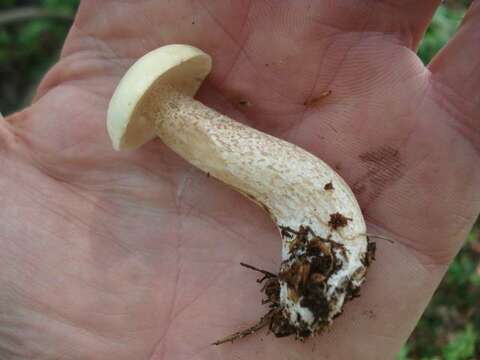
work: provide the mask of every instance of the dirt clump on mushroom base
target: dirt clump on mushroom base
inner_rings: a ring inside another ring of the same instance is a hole
[[[261,290],[267,296],[261,303],[269,305],[270,311],[265,315],[269,318],[268,327],[278,337],[293,335],[298,339],[302,340],[319,332],[329,326],[334,318],[341,314],[344,302],[359,296],[360,285],[352,280],[336,284],[333,289],[328,280],[342,269],[343,263],[348,260],[345,246],[330,239],[326,239],[315,235],[309,227],[301,226],[297,231],[287,227],[281,227],[282,236],[289,239],[289,257],[281,263],[279,275],[270,273],[257,281],[261,283],[265,282]],[[359,269],[363,277],[368,266],[374,258],[375,247],[369,244],[367,253],[363,262],[364,267]],[[280,292],[282,283],[287,285],[288,305],[282,304]],[[301,307],[307,315],[304,319],[300,310]],[[340,296],[342,298],[340,310],[338,306]],[[296,313],[296,319],[292,320],[292,313]]]

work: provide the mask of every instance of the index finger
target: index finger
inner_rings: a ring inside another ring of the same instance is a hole
[[[464,129],[463,133],[477,144],[476,147],[480,148],[480,123],[479,119],[480,113],[480,1],[472,4],[465,17],[456,35],[432,61],[429,67],[432,73],[433,82],[437,95],[451,104]]]

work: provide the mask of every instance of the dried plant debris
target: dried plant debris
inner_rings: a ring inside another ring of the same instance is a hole
[[[353,220],[349,218],[348,218],[338,212],[330,215],[329,226],[334,230],[338,229],[339,228],[347,226],[349,220]]]
[[[374,259],[375,251],[375,243],[368,241],[368,250],[352,278],[347,277],[349,262],[349,250],[342,244],[334,241],[330,238],[323,238],[317,235],[307,226],[301,226],[297,231],[285,226],[280,228],[282,236],[289,241],[288,257],[281,263],[279,275],[242,263],[241,265],[264,275],[256,281],[262,284],[261,292],[265,295],[262,304],[268,305],[269,309],[266,315],[255,325],[250,328],[227,337],[214,343],[216,345],[242,338],[257,331],[266,326],[277,337],[293,336],[299,340],[303,340],[322,331],[329,326],[334,318],[341,314],[345,302],[360,296],[360,286],[363,281],[367,268]]]
[[[334,187],[332,182],[331,181],[324,186],[324,190],[329,191],[334,190]]]

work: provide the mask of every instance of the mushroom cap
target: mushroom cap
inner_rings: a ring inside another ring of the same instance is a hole
[[[185,94],[193,97],[211,69],[211,57],[199,49],[189,45],[177,44],[171,44],[159,48],[145,55],[133,64],[121,80],[112,97],[109,106],[107,116],[107,129],[113,146],[116,150],[127,149],[136,149],[155,137],[155,115],[159,113],[162,103],[162,95],[169,92],[164,90],[170,87]]]

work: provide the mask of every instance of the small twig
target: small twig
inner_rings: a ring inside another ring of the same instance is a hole
[[[275,278],[278,276],[274,274],[265,270],[260,269],[248,264],[241,262],[240,265],[251,270],[261,273],[266,277],[264,278]]]
[[[30,20],[38,18],[49,18],[62,20],[69,21],[73,21],[73,16],[70,12],[64,11],[55,11],[47,9],[36,7],[23,7],[15,9],[0,12],[0,26],[4,26],[13,23]]]
[[[396,242],[392,239],[384,236],[378,235],[368,233],[364,233],[360,235],[363,235],[369,237],[376,238],[388,241],[389,243],[393,244]]]
[[[269,324],[270,320],[274,314],[276,310],[270,310],[266,315],[262,317],[258,323],[251,327],[242,331],[235,333],[224,338],[216,341],[211,344],[213,345],[219,345],[228,342],[233,342],[255,333],[260,330],[264,327]]]

